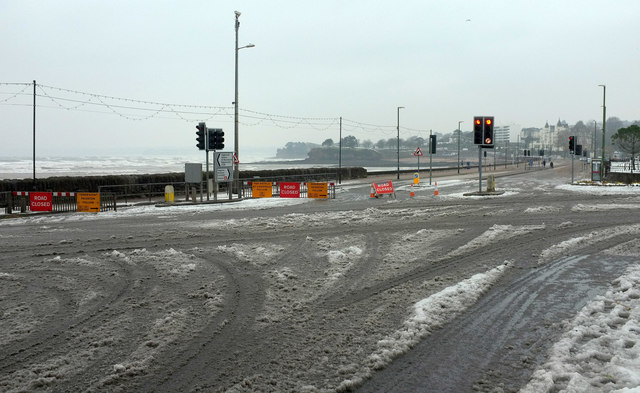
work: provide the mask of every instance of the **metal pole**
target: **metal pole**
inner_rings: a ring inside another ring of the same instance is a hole
[[[36,80],[33,80],[33,190],[36,190]]]
[[[603,87],[603,114],[602,137],[602,152],[601,175],[601,179],[604,180],[605,168],[605,147],[606,139],[605,141],[606,125],[606,106],[605,102],[606,98],[606,85],[598,85],[602,87]]]
[[[572,173],[571,184],[575,183],[574,182],[574,160],[575,154],[574,152],[570,152],[570,153],[572,157]]]
[[[458,160],[457,169],[457,173],[460,174],[460,141],[461,135],[460,124],[464,122],[462,121],[458,121],[458,126],[457,130],[458,134],[457,143],[457,162]]]
[[[432,130],[430,130],[429,147],[429,185],[433,184],[432,183],[432,139]]]
[[[403,107],[397,107],[397,178],[399,181],[400,177],[399,157],[399,115],[400,109],[405,108]]]
[[[596,137],[597,127],[597,123],[594,119],[594,133],[592,146],[593,154],[593,158],[595,158],[597,153],[596,152]]]
[[[235,83],[234,108],[234,153],[236,158],[239,162],[239,142],[238,119],[238,50],[239,52],[238,43],[239,19],[241,12],[235,11]],[[237,165],[234,161],[234,177],[233,182],[234,186],[238,192],[238,196],[240,199],[240,193],[238,188],[239,168],[239,163]]]
[[[341,184],[341,176],[342,172],[341,169],[342,143],[342,117],[340,117],[339,140],[339,172],[338,176],[339,184]]]
[[[478,159],[479,177],[479,192],[482,192],[482,149],[480,145],[478,145],[478,152],[479,161]]]

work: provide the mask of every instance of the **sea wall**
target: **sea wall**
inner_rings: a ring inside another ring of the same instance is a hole
[[[117,185],[152,184],[160,185],[184,182],[184,173],[178,173],[127,175],[85,176],[53,177],[36,179],[35,186],[32,179],[14,179],[0,180],[0,192],[13,191],[45,191],[68,192],[98,192],[100,187]],[[290,169],[270,170],[240,171],[240,179],[252,180],[256,179],[301,181],[319,179],[331,181],[338,179],[338,168],[310,168],[306,169]],[[341,169],[341,179],[367,178],[367,170],[361,167],[346,167]]]

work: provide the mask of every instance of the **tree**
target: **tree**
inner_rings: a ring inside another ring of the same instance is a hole
[[[632,125],[625,128],[618,129],[616,133],[611,136],[611,139],[614,144],[623,151],[631,155],[632,170],[635,170],[635,157],[638,152],[640,148],[640,126],[636,125]]]
[[[368,140],[365,140],[361,143],[362,147],[366,148],[367,149],[371,149],[373,146],[374,145],[372,141],[367,139]]]
[[[354,148],[358,147],[358,139],[354,136],[350,135],[343,138],[342,139],[342,146],[345,147],[350,148]]]
[[[334,141],[330,138],[328,139],[326,139],[323,143],[322,141],[322,146],[325,147],[332,147],[334,145]]]
[[[386,140],[384,139],[380,139],[377,143],[376,141],[375,147],[378,149],[384,149],[386,146]]]

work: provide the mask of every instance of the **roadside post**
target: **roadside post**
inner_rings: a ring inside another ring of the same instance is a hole
[[[419,146],[414,152],[413,155],[417,157],[417,171],[419,174],[420,170],[420,157],[423,156],[423,153]]]

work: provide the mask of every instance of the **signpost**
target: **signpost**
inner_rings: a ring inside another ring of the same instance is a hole
[[[413,154],[413,155],[417,157],[417,170],[419,173],[420,169],[420,157],[423,156],[423,153],[419,146],[417,148]]]

